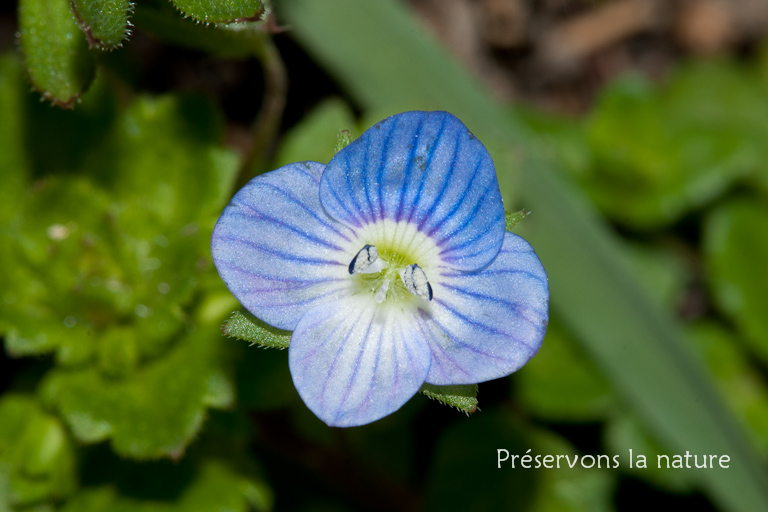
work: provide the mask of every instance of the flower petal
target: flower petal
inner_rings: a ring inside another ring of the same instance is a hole
[[[349,283],[347,267],[351,258],[347,246],[354,237],[347,228],[331,219],[323,212],[318,195],[319,180],[325,166],[312,162],[303,162],[289,165],[256,177],[235,195],[216,224],[212,239],[212,254],[216,268],[229,289],[247,310],[262,320],[278,328],[293,330],[305,311],[345,294]]]
[[[334,157],[326,168],[320,183],[320,200],[327,213],[335,219],[351,227],[360,227],[384,219],[415,224],[420,231],[433,238],[440,248],[444,265],[461,270],[476,270],[489,263],[499,251],[504,235],[504,211],[493,162],[485,148],[456,117],[446,112],[429,112],[413,111],[392,116],[375,125]]]
[[[289,364],[294,384],[305,403],[318,417],[329,425],[342,427],[362,425],[379,419],[399,409],[419,390],[428,372],[430,361],[429,346],[415,329],[413,316],[395,307],[378,307],[371,297],[354,296],[312,309],[301,319],[292,336],[289,348]]]
[[[547,276],[538,258],[529,244],[519,236],[507,233],[500,253],[493,263],[480,272],[468,274],[446,270],[434,288],[433,306],[430,315],[422,315],[418,329],[428,338],[432,352],[431,368],[425,382],[437,385],[472,384],[505,376],[519,369],[536,353],[542,342],[547,326],[549,297]]]

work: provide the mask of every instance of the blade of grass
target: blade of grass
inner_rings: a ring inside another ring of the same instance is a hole
[[[730,455],[730,468],[701,470],[690,475],[724,509],[738,511],[768,510],[768,476],[716,394],[709,375],[685,344],[681,328],[670,314],[658,308],[642,290],[625,263],[620,243],[578,191],[552,170],[544,147],[430,38],[400,2],[380,0],[284,0],[281,12],[303,44],[368,111],[381,115],[414,108],[448,110],[459,116],[480,139],[488,143],[495,158],[514,158],[524,169],[520,190],[522,206],[534,213],[525,223],[523,234],[532,242],[549,272],[553,306],[613,383],[642,416],[643,420],[673,455],[686,453]],[[508,200],[512,191],[500,165],[502,192]]]

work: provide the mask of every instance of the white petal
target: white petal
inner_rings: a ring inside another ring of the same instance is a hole
[[[420,318],[419,329],[429,340],[432,351],[432,363],[426,382],[437,385],[472,384],[505,376],[519,369],[536,353],[542,342],[548,321],[548,301],[549,297],[547,276],[538,258],[529,244],[519,236],[507,232],[500,254],[485,270],[477,273],[445,272],[434,286],[434,298],[430,303],[430,315]]]
[[[217,223],[212,238],[212,253],[215,265],[226,285],[245,308],[262,320],[279,328],[293,330],[301,316],[308,310],[348,293],[349,277],[347,268],[353,254],[349,248],[358,243],[349,230],[326,215],[319,202],[319,182],[324,166],[313,161],[289,165],[254,178],[234,196]]]
[[[304,402],[318,417],[329,425],[344,427],[366,424],[388,415],[401,407],[417,392],[424,381],[430,365],[429,346],[415,328],[413,315],[385,305],[377,305],[371,297],[356,296],[314,308],[302,318],[292,336],[289,351],[289,364],[294,383]]]

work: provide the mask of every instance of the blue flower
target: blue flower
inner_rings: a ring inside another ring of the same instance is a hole
[[[503,206],[493,163],[485,147],[450,113],[414,111],[392,116],[377,124],[333,157],[328,165],[312,162],[293,163],[255,178],[234,196],[216,225],[212,241],[213,260],[229,291],[254,315],[277,328],[293,331],[289,348],[289,366],[295,386],[304,402],[322,420],[331,426],[355,426],[375,421],[399,409],[427,382],[436,385],[472,384],[502,377],[519,369],[536,353],[542,341],[548,320],[548,285],[546,273],[530,245],[519,236],[506,232]]]

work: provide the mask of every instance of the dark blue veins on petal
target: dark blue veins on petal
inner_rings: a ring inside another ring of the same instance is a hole
[[[431,168],[434,157],[436,152],[432,150],[435,144],[441,140],[445,131],[446,123],[442,122],[439,126],[433,142],[425,141],[422,137],[420,145],[418,140],[413,142],[412,147],[415,155],[417,148],[421,150],[418,155],[409,157],[406,175],[403,186],[401,188],[401,201],[399,204],[397,212],[397,220],[405,220],[408,222],[413,222],[413,217],[416,211],[416,207],[421,203],[423,191],[427,180],[423,179],[421,175]],[[414,194],[413,187],[408,187],[407,183],[419,183]],[[419,177],[412,177],[414,166],[419,173]],[[419,125],[421,131],[423,123]],[[406,206],[408,211],[406,216]]]
[[[344,226],[336,223],[323,212],[318,195],[318,185],[324,166],[317,163],[306,162],[287,166],[255,178],[236,194],[217,222],[212,239],[212,253],[215,265],[226,285],[245,308],[264,321],[280,328],[293,330],[302,314],[315,305],[324,303],[343,292],[346,254],[342,247],[351,235]]]
[[[444,269],[438,276],[434,304],[427,322],[434,327],[435,338],[432,344],[432,365],[426,382],[439,385],[471,383],[470,375],[477,382],[500,377],[515,371],[536,353],[543,339],[548,317],[548,284],[544,270],[529,244],[517,235],[506,233],[500,254],[488,267],[478,272],[464,272]]]
[[[324,227],[332,231],[340,237],[348,241],[349,239],[338,227],[329,222],[330,219],[322,212],[318,212],[307,206],[306,202],[296,197],[285,189],[276,186],[269,183],[262,183],[258,186],[268,188],[274,193],[279,196],[283,196],[291,205],[301,210]],[[243,208],[254,213],[267,217],[269,217],[254,206],[249,204],[238,204]],[[319,180],[316,180],[317,185],[319,188]],[[275,217],[270,218],[275,219]]]
[[[335,260],[312,257],[305,254],[299,255],[285,251],[251,240],[245,240],[233,237],[222,236],[220,240],[243,244],[253,249],[276,257],[285,260],[288,266],[292,262],[305,263],[311,265],[341,265],[343,264]],[[320,244],[322,241],[318,241]],[[329,246],[335,248],[334,246]]]
[[[349,297],[339,302],[327,304],[308,312],[300,321],[292,337],[289,358],[292,375],[298,391],[305,403],[325,422],[334,426],[350,426],[368,423],[387,415],[401,406],[418,391],[429,369],[429,349],[424,340],[414,338],[412,324],[408,318],[381,317],[371,302],[363,302]]]
[[[332,381],[332,375],[336,366],[341,359],[340,355],[346,348],[350,338],[356,327],[361,321],[361,317],[358,317],[340,341],[336,352],[323,380],[321,395],[323,397],[327,397],[327,389],[328,383]],[[356,374],[356,370],[350,374],[350,378],[346,386],[342,386],[346,391],[345,397],[341,404],[343,405],[344,401],[351,389],[350,383]],[[355,370],[359,367],[360,360],[363,356],[364,350],[359,350],[354,366]],[[371,325],[367,326],[366,335],[362,337],[362,344],[364,349]],[[338,331],[341,324],[337,327],[332,330],[332,337]],[[317,350],[313,350],[310,357],[316,356]]]
[[[367,131],[332,159],[321,179],[320,199],[328,214],[345,225],[356,226],[386,219],[410,222],[446,246],[470,240],[482,245],[482,250],[463,246],[455,249],[450,265],[465,270],[480,268],[491,261],[500,248],[504,230],[503,207],[492,161],[486,150],[458,119],[446,112],[407,112],[386,119]],[[455,228],[463,225],[461,233]]]

